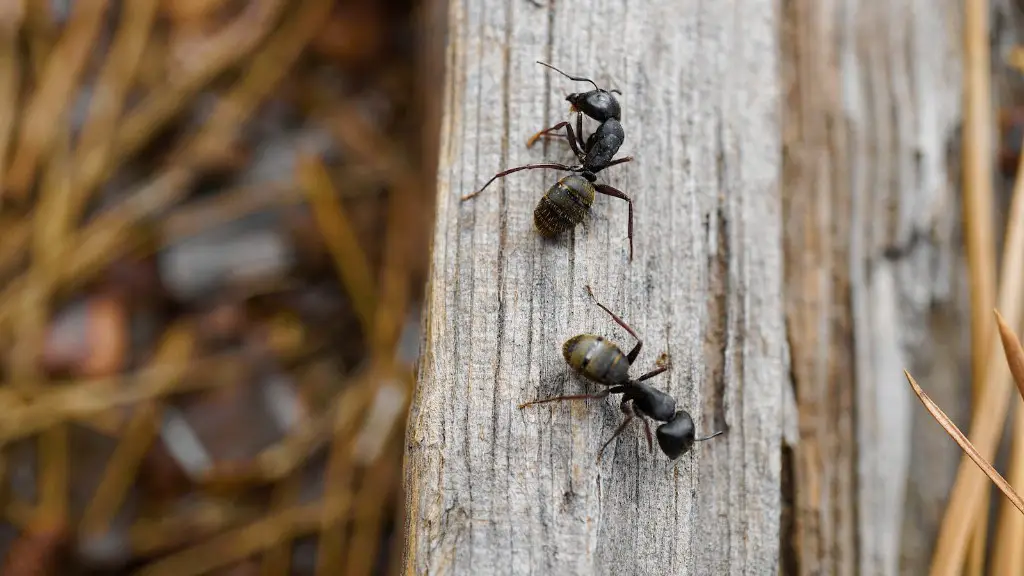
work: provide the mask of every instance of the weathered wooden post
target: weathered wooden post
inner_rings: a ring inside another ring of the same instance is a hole
[[[774,574],[779,560],[781,406],[788,369],[783,319],[780,112],[778,17],[773,3],[756,1],[553,2],[541,8],[526,0],[452,0],[449,16],[436,223],[420,379],[409,422],[406,470],[407,510],[406,574]],[[535,203],[563,173],[537,170],[511,175],[469,202],[458,201],[501,169],[542,160],[573,162],[568,147],[557,139],[527,150],[525,140],[539,129],[569,117],[565,94],[584,88],[534,63],[538,59],[620,90],[626,139],[619,155],[634,155],[637,161],[601,172],[600,179],[632,195],[636,202],[635,262],[628,263],[625,203],[599,195],[588,223],[554,242],[541,239],[532,228]],[[674,368],[651,382],[672,394],[693,414],[700,434],[725,427],[728,434],[700,445],[673,464],[660,452],[649,454],[638,424],[610,445],[601,463],[595,462],[599,447],[621,421],[616,400],[551,404],[519,410],[517,404],[538,397],[587,389],[562,361],[560,344],[575,333],[595,332],[629,347],[630,338],[588,300],[587,284],[645,338],[637,372],[652,366],[660,351],[670,353]]]

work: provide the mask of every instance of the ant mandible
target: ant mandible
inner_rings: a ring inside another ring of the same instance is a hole
[[[466,201],[478,195],[497,179],[524,170],[547,168],[571,172],[551,186],[538,203],[534,211],[534,225],[544,237],[553,237],[580,224],[593,203],[596,193],[622,199],[628,203],[628,237],[631,262],[633,258],[633,203],[631,198],[623,192],[606,184],[595,184],[599,172],[611,166],[632,161],[633,157],[613,158],[624,140],[624,132],[619,122],[620,106],[611,92],[600,89],[591,79],[570,76],[546,63],[537,62],[574,80],[591,82],[596,88],[591,92],[570,94],[567,98],[577,113],[577,132],[573,131],[571,124],[564,121],[539,132],[528,141],[528,146],[543,135],[565,129],[565,136],[579,164],[574,166],[558,163],[538,163],[524,165],[497,173],[478,190],[462,197],[460,201]],[[601,121],[601,125],[584,141],[582,137],[582,114]]]
[[[594,302],[608,314],[638,342],[626,355],[617,345],[598,335],[581,334],[568,339],[563,346],[563,357],[572,369],[589,380],[606,387],[603,391],[593,394],[567,395],[535,400],[518,405],[520,409],[537,404],[552,402],[603,398],[611,394],[624,394],[619,409],[627,416],[613,434],[602,446],[598,454],[599,462],[606,447],[618,436],[635,417],[641,417],[649,449],[654,451],[648,418],[661,422],[656,431],[659,447],[670,459],[675,460],[690,450],[695,442],[703,442],[724,433],[723,429],[705,437],[696,437],[696,429],[691,415],[683,409],[677,410],[675,398],[645,383],[645,381],[668,370],[670,365],[662,365],[633,380],[629,375],[629,369],[637,357],[643,345],[642,340],[632,328],[597,299],[589,285],[585,288]]]

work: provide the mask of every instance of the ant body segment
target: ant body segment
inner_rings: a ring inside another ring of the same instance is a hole
[[[619,409],[627,416],[613,434],[602,446],[598,454],[598,462],[606,448],[636,416],[643,424],[649,450],[654,451],[649,418],[661,423],[656,430],[659,447],[670,459],[675,460],[690,450],[694,443],[708,440],[724,433],[723,429],[705,437],[697,437],[693,419],[686,410],[677,409],[675,398],[643,382],[670,369],[665,363],[633,380],[629,375],[629,369],[641,350],[643,342],[633,329],[597,299],[588,285],[587,290],[593,300],[638,342],[625,355],[618,346],[601,336],[590,334],[581,334],[568,339],[563,346],[563,356],[573,371],[593,382],[606,387],[603,391],[593,394],[567,395],[535,400],[518,405],[520,409],[533,405],[551,402],[603,398],[611,394],[623,394]]]
[[[553,237],[574,227],[582,222],[597,193],[622,199],[628,203],[628,234],[631,261],[633,257],[633,201],[627,194],[606,184],[596,184],[597,174],[608,167],[632,161],[633,157],[613,158],[624,140],[624,132],[619,121],[621,113],[619,104],[610,91],[601,90],[591,79],[570,76],[546,63],[538,62],[574,80],[591,82],[596,89],[585,93],[572,93],[567,98],[577,115],[577,128],[575,132],[570,123],[564,121],[539,132],[528,141],[528,146],[544,135],[550,135],[564,128],[566,138],[578,162],[575,166],[550,162],[529,164],[505,170],[496,174],[479,189],[462,197],[460,201],[466,201],[478,195],[495,180],[519,171],[546,168],[571,172],[551,186],[534,209],[534,224],[543,237]],[[582,135],[582,118],[584,114],[602,123],[584,142]]]

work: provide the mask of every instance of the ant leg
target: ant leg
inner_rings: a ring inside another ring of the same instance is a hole
[[[600,462],[604,451],[607,447],[617,436],[621,434],[628,424],[633,420],[634,416],[631,414],[626,417],[626,418],[619,426],[615,431],[611,437],[604,443],[599,451],[597,459],[598,464]]]
[[[633,161],[635,157],[629,156],[621,158],[619,158],[611,161],[604,166],[594,170],[593,173],[598,173],[609,167],[616,165]]]
[[[670,369],[670,366],[662,366],[655,369],[644,374],[635,380],[638,382],[643,381],[658,375]]]
[[[587,150],[586,144],[583,139],[583,113],[577,110],[576,129],[576,135],[578,144],[580,149]]]
[[[500,178],[519,171],[533,169],[542,169],[547,168],[573,172],[574,168],[564,164],[554,163],[539,163],[537,164],[530,164],[510,169],[500,172],[494,176],[482,187],[478,190],[462,197],[460,200],[465,201],[479,194],[496,179]]]
[[[611,387],[613,388],[608,388],[601,392],[594,394],[568,395],[547,398],[530,401],[519,405],[518,408],[522,409],[528,406],[545,403],[559,401],[583,400],[588,399],[598,399],[606,397],[610,394],[619,392],[616,389],[620,387]]]
[[[629,403],[631,400],[625,397],[620,404],[620,409],[626,417],[623,421],[617,428],[613,434],[602,446],[598,454],[597,462],[600,462],[604,451],[607,447],[616,437],[620,435],[629,424],[636,416]],[[653,446],[650,435],[649,428],[645,420],[641,417],[641,419],[647,427],[647,437],[650,449],[653,453]]]
[[[652,434],[649,422],[647,418],[641,416],[640,419],[643,424],[646,438],[649,448],[649,452],[653,454],[653,445]]]
[[[563,128],[567,131],[564,136],[567,140],[573,152],[581,162],[583,157],[583,153],[577,144],[578,139],[573,132],[570,123],[563,121],[549,128],[543,129],[531,137],[527,142],[527,147],[531,147],[534,142],[542,136],[555,132]]]
[[[630,248],[630,262],[633,258],[633,201],[628,195],[610,186],[603,184],[595,185],[595,190],[600,193],[625,200],[628,204],[628,236]]]
[[[643,341],[633,329],[608,308],[597,300],[590,286],[588,284],[586,287],[588,293],[597,305],[612,317],[614,321],[618,324],[637,340],[637,344],[630,351],[627,355],[627,359],[631,365],[638,355],[643,345]]]

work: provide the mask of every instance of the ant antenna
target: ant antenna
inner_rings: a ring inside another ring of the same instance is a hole
[[[726,431],[720,430],[706,437],[700,438],[695,438],[694,441],[696,442],[700,442],[709,440],[722,434]]]
[[[602,89],[592,80],[588,78],[582,77],[578,77],[570,75],[559,69],[549,64],[539,61],[535,62],[553,70],[559,73],[569,79],[576,81],[582,81],[591,83],[595,89],[601,91]],[[621,95],[621,91],[619,94]]]

